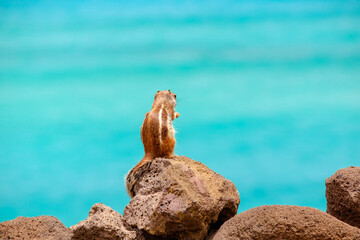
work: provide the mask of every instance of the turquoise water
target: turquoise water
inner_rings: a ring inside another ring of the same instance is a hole
[[[0,222],[20,216],[55,215],[69,227],[86,218],[90,207],[97,202],[103,202],[121,213],[129,200],[124,187],[123,176],[144,156],[139,130],[145,113],[149,111],[156,90],[170,89],[178,95],[178,111],[181,115],[174,123],[177,133],[176,153],[202,162],[235,183],[241,196],[239,212],[264,204],[289,204],[314,207],[326,211],[325,179],[341,168],[360,164],[360,1],[222,1],[139,1],[130,3],[113,1],[90,1],[66,2],[34,1],[25,3],[0,1]]]

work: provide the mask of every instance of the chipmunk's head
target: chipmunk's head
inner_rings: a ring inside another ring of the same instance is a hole
[[[169,90],[165,91],[157,91],[156,95],[155,93],[154,103],[157,102],[170,102],[173,107],[177,106],[176,105],[176,94],[172,93],[169,88]]]

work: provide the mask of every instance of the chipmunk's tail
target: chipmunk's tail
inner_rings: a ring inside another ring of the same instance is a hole
[[[151,160],[152,159],[145,156],[138,164],[125,175],[125,185],[128,195],[132,198],[134,197],[134,193],[133,188],[135,184],[141,175],[141,172],[137,171],[143,165]]]
[[[132,168],[125,176],[124,179],[125,185],[128,195],[132,198],[133,198],[133,194],[132,192],[133,186],[135,183],[134,179],[133,178],[131,172],[132,172]]]

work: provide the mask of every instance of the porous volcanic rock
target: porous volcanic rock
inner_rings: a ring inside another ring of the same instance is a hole
[[[135,196],[124,209],[124,218],[128,224],[144,231],[148,234],[155,236],[161,236],[161,239],[204,239],[210,228],[219,228],[221,224],[235,215],[240,201],[239,194],[234,184],[220,175],[211,170],[203,164],[183,156],[177,156],[170,159],[162,158],[158,158],[142,166],[134,173],[139,177],[133,188]]]
[[[0,223],[0,239],[14,239],[18,240],[22,239],[31,240],[70,240],[72,235],[71,231],[63,225],[60,220],[52,216],[39,216],[37,217],[18,217],[13,220]]]
[[[310,207],[288,206],[273,205],[271,206],[263,206],[254,208],[239,214],[224,223],[215,235],[210,240],[261,240],[265,239],[278,240],[290,239],[295,240],[356,240],[360,239],[360,229],[353,227],[322,211]]]
[[[139,240],[144,239],[141,234],[139,230],[133,229],[127,225],[124,221],[122,217],[119,213],[107,206],[101,203],[97,203],[92,206],[89,212],[89,216],[86,220],[82,221],[75,225],[70,227],[70,229],[73,233],[73,239],[82,240],[102,240],[123,239],[129,240],[134,239]]]
[[[341,220],[349,224],[360,228],[360,167],[350,167],[338,170],[335,174],[330,177],[326,179],[326,188],[327,208],[327,212],[332,215]]]

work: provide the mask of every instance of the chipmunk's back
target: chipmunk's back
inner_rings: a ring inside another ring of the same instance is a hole
[[[140,131],[145,153],[144,157],[129,173],[126,178],[126,186],[129,194],[132,198],[132,187],[136,181],[137,175],[135,174],[136,170],[147,162],[158,157],[170,158],[173,154],[176,141],[175,138],[175,131],[172,122],[175,118],[179,117],[179,113],[175,112],[176,100],[176,95],[169,90],[167,91],[158,91],[155,96],[151,111],[146,114],[145,118]]]

